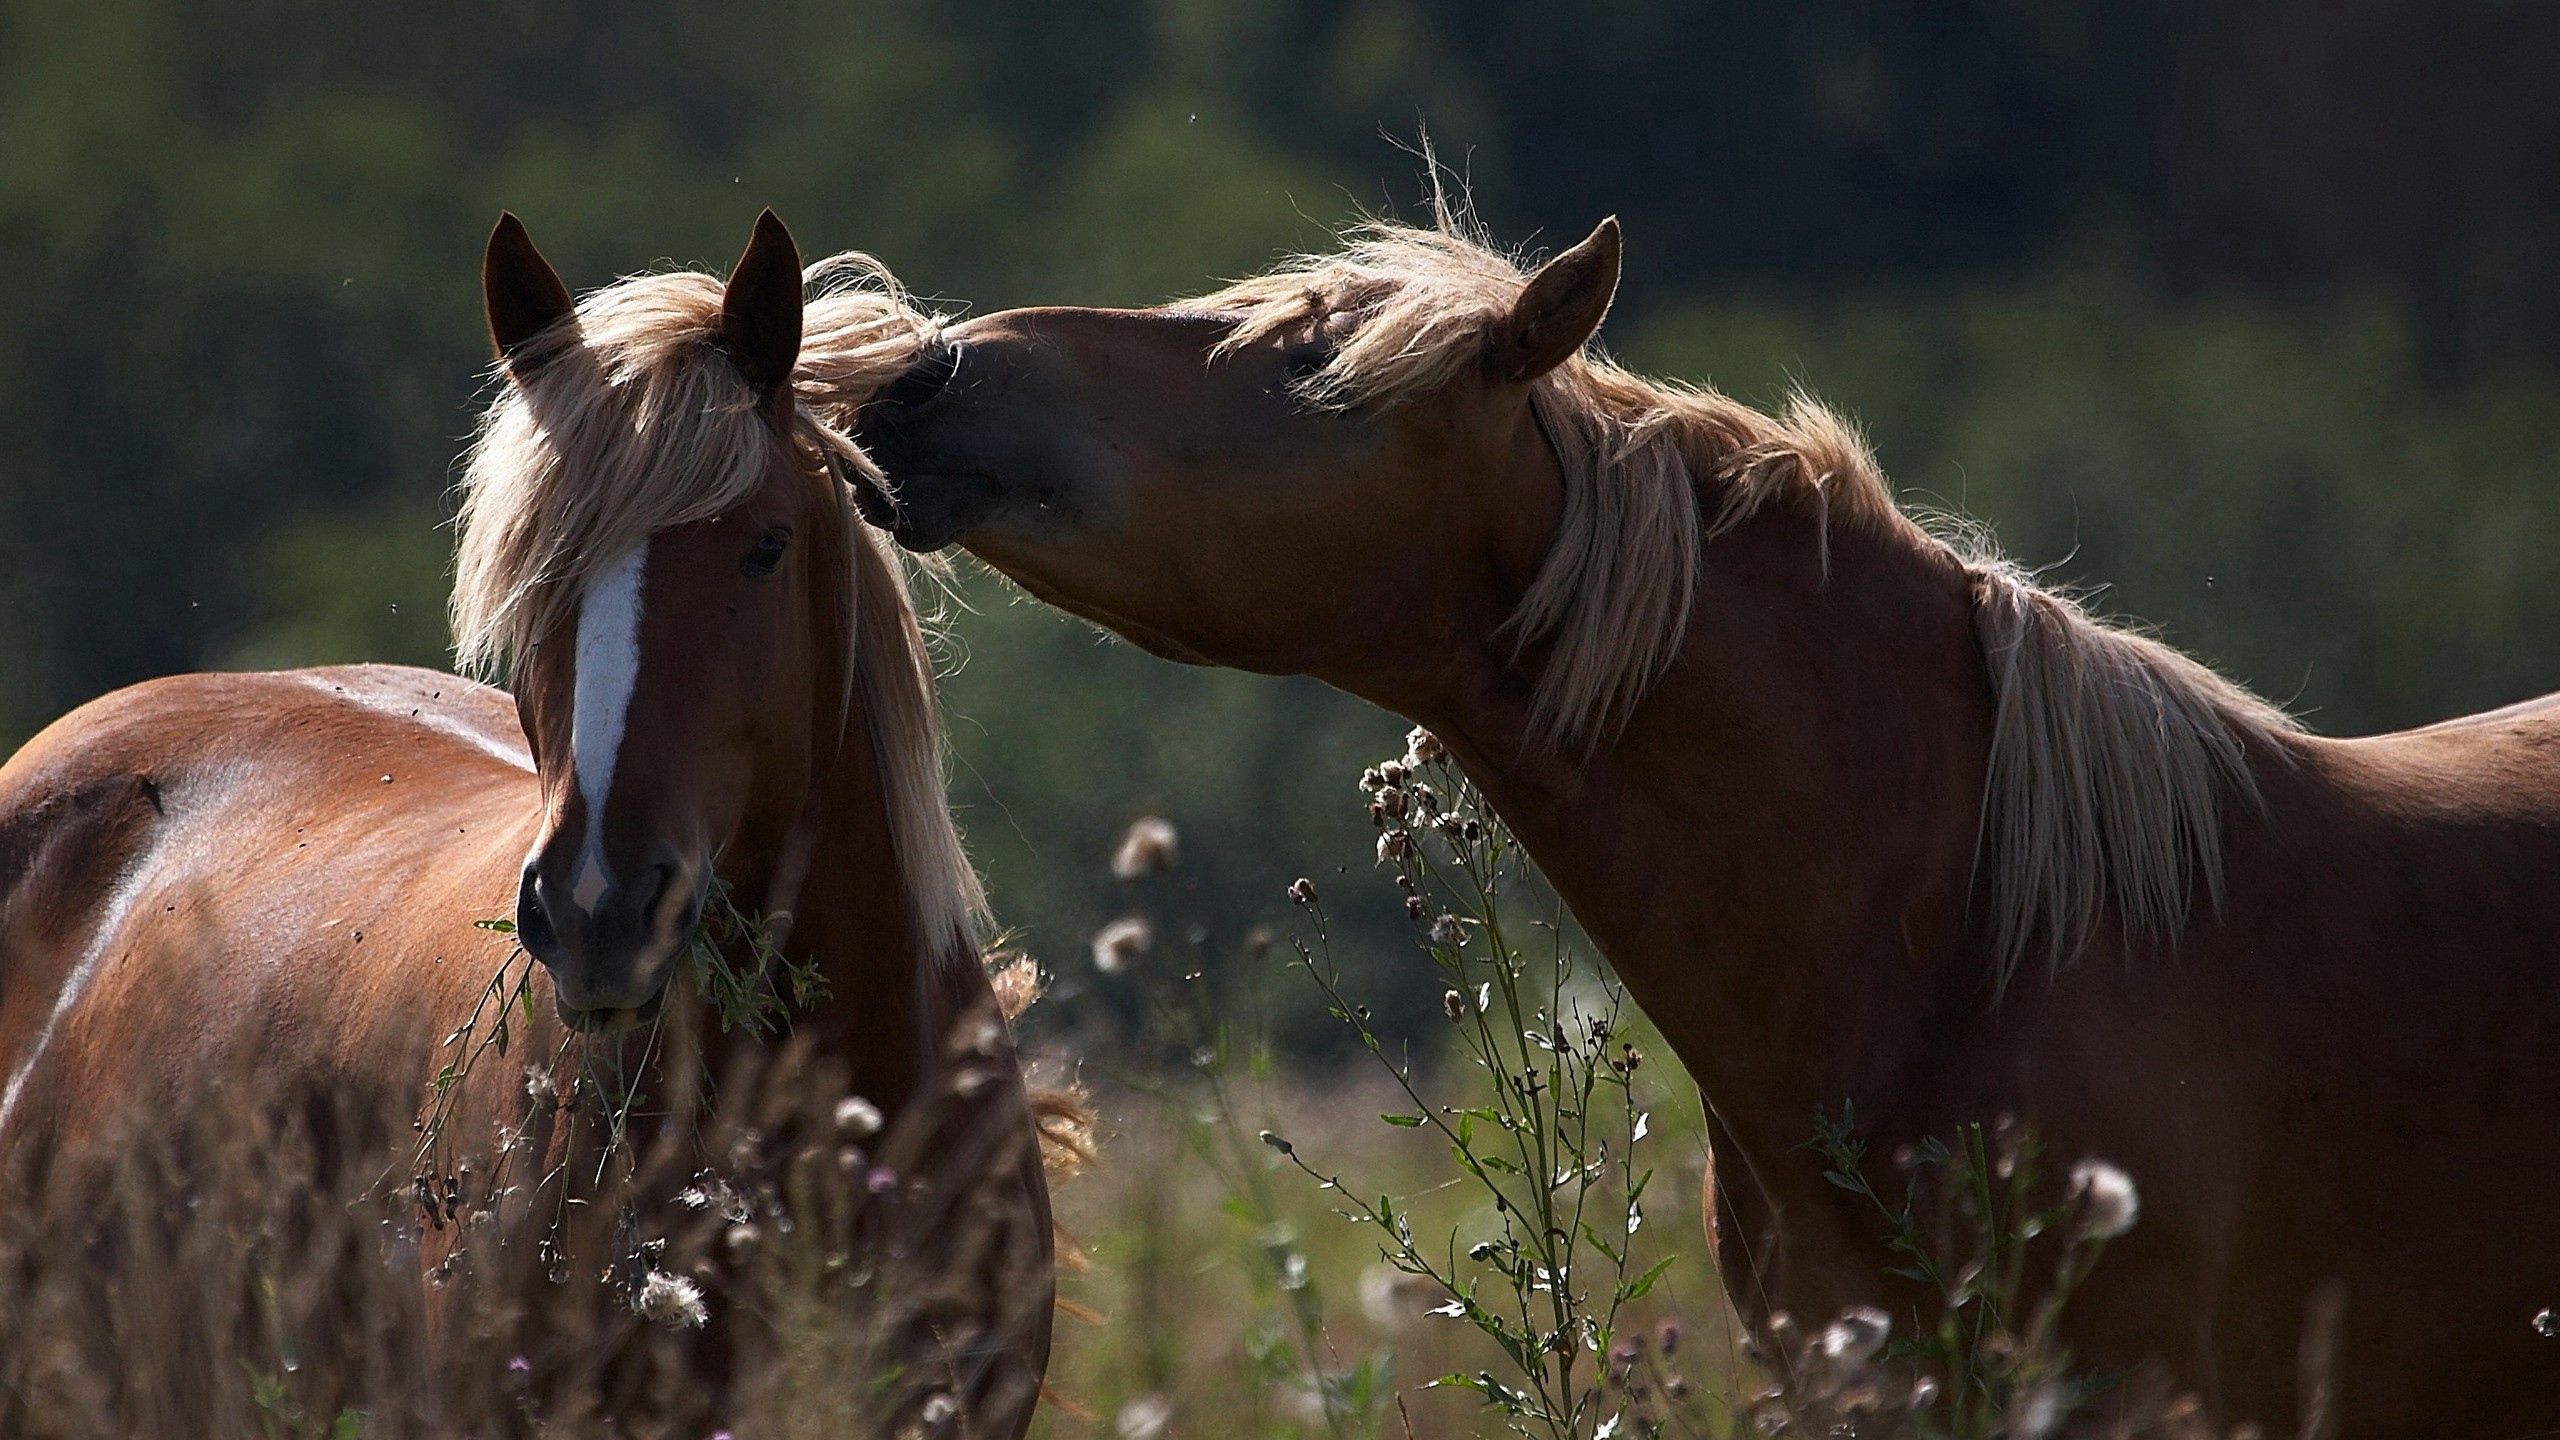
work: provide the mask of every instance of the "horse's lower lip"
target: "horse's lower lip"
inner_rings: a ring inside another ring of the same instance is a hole
[[[578,1008],[561,1001],[558,1006],[561,1017],[572,1029],[584,1033],[607,1033],[654,1020],[663,1011],[667,988],[662,984],[649,998],[635,1006]]]
[[[915,553],[928,554],[942,550],[951,544],[957,532],[946,526],[927,527],[901,522],[890,529],[891,537],[903,548]]]
[[[915,504],[908,498],[916,492],[967,486],[984,486],[987,482],[977,476],[936,473],[921,473],[899,479],[899,498],[884,527],[900,546],[914,552],[928,553],[948,547],[967,526],[963,512],[968,507],[955,507],[948,504]]]

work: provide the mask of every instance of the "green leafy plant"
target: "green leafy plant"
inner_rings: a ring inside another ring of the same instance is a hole
[[[1296,962],[1401,1092],[1409,1108],[1380,1117],[1389,1128],[1431,1133],[1491,1213],[1489,1234],[1425,1236],[1393,1195],[1361,1191],[1272,1130],[1261,1139],[1341,1202],[1337,1212],[1375,1232],[1386,1263],[1437,1288],[1445,1300],[1430,1313],[1463,1321],[1490,1340],[1508,1364],[1433,1382],[1472,1391],[1518,1435],[1551,1437],[1611,1436],[1626,1420],[1603,1363],[1618,1343],[1622,1308],[1649,1293],[1673,1260],[1640,1257],[1644,1196],[1655,1172],[1638,1155],[1652,1125],[1634,1082],[1642,1061],[1621,989],[1569,945],[1558,906],[1534,921],[1516,915],[1540,893],[1525,854],[1431,735],[1415,730],[1404,758],[1373,767],[1362,776],[1381,864],[1393,869],[1416,940],[1447,982],[1442,1005],[1476,1092],[1461,1100],[1432,1098],[1411,1059],[1391,1056],[1333,957],[1325,908],[1311,881],[1299,880],[1289,893],[1312,916],[1312,938],[1295,944]]]
[[[787,1029],[793,1011],[811,1006],[827,994],[827,984],[814,959],[794,960],[779,948],[780,919],[751,914],[737,906],[728,883],[715,878],[705,899],[702,916],[686,948],[685,969],[699,996],[712,1008],[724,1032],[739,1028],[769,1038]]]

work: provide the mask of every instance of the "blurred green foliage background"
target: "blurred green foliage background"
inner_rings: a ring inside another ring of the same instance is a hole
[[[2560,6],[2478,0],[1851,3],[1712,0],[1097,0],[1091,3],[733,0],[729,3],[0,0],[0,747],[114,685],[184,668],[443,657],[446,490],[483,373],[475,261],[498,209],[519,211],[576,287],[667,262],[725,265],[758,205],[776,204],[812,253],[859,246],[949,304],[1150,303],[1250,270],[1364,207],[1414,212],[1423,126],[1501,237],[1551,249],[1615,212],[1629,228],[1628,279],[1605,337],[1622,358],[1768,401],[1797,381],[1864,417],[1904,491],[1984,518],[2013,551],[2077,579],[2335,731],[2411,724],[2560,686],[2560,59]],[[1148,810],[1177,820],[1212,953],[1276,910],[1290,875],[1362,867],[1368,842],[1350,782],[1402,727],[1314,684],[1189,671],[1145,658],[975,578],[950,636],[958,799],[1004,919],[1064,971],[1118,900],[1101,866],[1122,823]],[[1430,1005],[1415,965],[1399,1003]]]

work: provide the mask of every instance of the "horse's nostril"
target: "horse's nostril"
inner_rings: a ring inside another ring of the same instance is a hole
[[[537,871],[529,866],[524,873],[520,885],[516,918],[517,942],[530,954],[540,960],[557,954],[560,949],[556,930],[541,897],[541,887]]]
[[[651,875],[630,892],[638,903],[631,916],[641,932],[669,936],[681,942],[690,936],[697,917],[696,888],[691,882],[692,868],[669,860],[653,865]]]

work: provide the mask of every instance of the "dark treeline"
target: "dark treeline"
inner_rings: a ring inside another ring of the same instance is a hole
[[[725,263],[758,205],[777,204],[812,250],[863,247],[949,303],[1151,302],[1251,268],[1363,208],[1415,212],[1423,129],[1502,237],[1554,246],[1612,212],[1629,227],[1629,280],[1607,338],[1624,357],[1765,400],[1798,381],[1865,417],[1903,488],[1984,518],[2018,554],[2117,587],[2113,601],[2337,730],[2410,723],[2560,685],[2560,217],[2560,9],[2510,0],[1863,4],[1366,0],[919,5],[872,0],[637,7],[584,0],[345,5],[303,0],[0,0],[0,745],[111,686],[178,669],[374,657],[435,663],[443,653],[444,493],[481,378],[474,260],[496,210],[515,207],[577,285],[664,262]],[[1115,899],[1095,873],[1115,827],[1150,806],[1184,823],[1213,945],[1242,929],[1292,874],[1361,859],[1350,778],[1396,727],[1310,685],[1188,673],[1135,656],[976,582],[953,636],[961,795],[1006,916],[1062,964]]]

